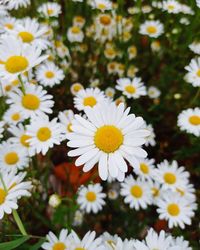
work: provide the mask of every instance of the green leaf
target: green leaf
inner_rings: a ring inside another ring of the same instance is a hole
[[[47,240],[44,239],[40,239],[35,245],[28,249],[31,250],[38,250],[42,244]]]
[[[0,250],[10,250],[14,249],[19,246],[23,244],[25,242],[31,238],[28,236],[22,236],[24,237],[20,237],[19,239],[8,242],[2,243],[0,243]]]

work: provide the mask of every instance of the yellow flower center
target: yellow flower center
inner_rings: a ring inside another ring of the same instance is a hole
[[[147,28],[147,32],[151,34],[155,34],[157,32],[157,28],[154,26],[148,26]]]
[[[144,174],[148,174],[149,172],[149,168],[145,163],[141,163],[140,165],[140,169]]]
[[[13,86],[16,86],[20,84],[18,83],[20,83],[18,79],[17,79],[15,80],[14,80],[11,82]]]
[[[87,191],[86,198],[89,202],[94,202],[96,199],[96,194],[94,192],[90,191],[88,193]]]
[[[14,113],[11,117],[12,120],[16,121],[20,120],[20,114],[18,113]]]
[[[143,194],[143,191],[141,187],[137,185],[135,185],[131,187],[130,191],[133,197],[134,196],[136,198],[141,198]]]
[[[47,13],[48,15],[52,15],[54,12],[54,10],[49,8],[48,10],[47,8]]]
[[[172,216],[178,216],[180,213],[180,209],[178,205],[174,203],[172,203],[168,205],[167,209],[168,213]]]
[[[5,68],[9,73],[13,74],[21,72],[27,69],[27,68],[29,64],[28,60],[23,56],[11,56],[5,63]]]
[[[174,10],[175,6],[173,5],[168,5],[168,10],[172,10],[170,11]]]
[[[131,85],[127,85],[125,88],[126,91],[130,94],[134,94],[136,92],[136,88],[135,87]]]
[[[197,76],[200,77],[200,69],[198,69],[198,71],[196,73]]]
[[[100,18],[100,23],[106,26],[109,25],[110,25],[111,21],[111,20],[110,16],[106,15],[102,15]]]
[[[4,202],[7,195],[6,191],[4,189],[0,188],[0,204],[1,206]]]
[[[83,103],[84,106],[88,106],[92,107],[96,105],[97,101],[96,100],[93,96],[89,96],[89,97],[84,98]]]
[[[22,98],[22,104],[24,108],[31,110],[37,110],[39,108],[40,104],[40,99],[36,96],[32,94],[25,94]]]
[[[24,43],[30,43],[34,40],[34,36],[29,32],[23,31],[25,32],[19,32],[18,36],[21,38]]]
[[[55,76],[54,72],[50,71],[47,71],[45,74],[46,77],[50,79],[54,77]]]
[[[67,126],[67,131],[69,132],[73,132],[72,127],[72,123],[69,123]]]
[[[30,136],[29,136],[25,134],[21,136],[20,141],[23,146],[28,147],[30,146],[29,142],[26,141],[32,137]]]
[[[5,158],[5,162],[9,165],[13,165],[16,164],[19,160],[18,154],[15,152],[10,152],[6,154],[4,160]]]
[[[13,24],[9,23],[8,23],[4,25],[5,28],[12,29],[14,28]]]
[[[79,91],[84,88],[82,86],[81,84],[74,84],[73,87],[73,91],[77,93]]]
[[[98,148],[104,152],[107,153],[111,153],[116,151],[122,144],[124,140],[124,137],[120,129],[112,125],[105,125],[101,127],[97,129],[97,130],[94,137],[94,142],[97,148]]]
[[[97,8],[101,10],[104,10],[106,7],[106,5],[102,3],[101,3],[97,5]]]
[[[37,138],[41,141],[44,142],[50,139],[51,138],[51,134],[52,134],[50,129],[47,127],[42,127],[38,130],[37,134]]]
[[[85,250],[85,248],[80,247],[76,247],[78,248],[75,248],[75,250]]]
[[[6,85],[5,87],[5,91],[8,92],[12,89],[12,85]]]
[[[71,28],[71,32],[75,34],[81,33],[80,32],[80,28],[78,26],[74,26]]]
[[[53,250],[65,250],[66,248],[65,244],[61,242],[57,242],[59,243],[55,243],[53,247]]]
[[[155,197],[159,196],[159,189],[158,189],[154,187],[152,189],[153,196]]]
[[[172,173],[169,172],[164,174],[164,179],[166,183],[170,184],[174,184],[176,181],[176,176]]]
[[[200,116],[194,115],[189,118],[189,121],[192,125],[196,126],[200,125]]]

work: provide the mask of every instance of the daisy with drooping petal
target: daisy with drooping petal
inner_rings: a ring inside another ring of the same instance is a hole
[[[64,74],[63,70],[59,68],[52,62],[48,62],[48,63],[43,64],[38,67],[36,73],[36,77],[37,81],[39,81],[41,85],[45,86],[49,86],[52,87],[55,85],[60,83],[64,78]]]
[[[74,99],[74,106],[80,111],[84,110],[87,108],[85,107],[90,107],[94,108],[95,106],[106,102],[107,100],[104,94],[100,89],[96,88],[86,88],[88,89],[83,89],[79,91],[78,92]]]
[[[78,166],[84,165],[83,170],[86,172],[93,168],[95,164],[98,164],[99,175],[103,180],[107,179],[109,175],[114,178],[117,178],[119,174],[127,172],[128,168],[126,161],[127,160],[131,165],[136,167],[139,163],[138,158],[144,158],[148,155],[141,147],[145,142],[145,137],[150,134],[147,130],[142,128],[144,124],[142,117],[137,117],[133,114],[129,114],[130,108],[125,109],[124,104],[120,104],[117,106],[113,103],[109,104],[104,104],[98,105],[94,108],[88,107],[85,110],[88,120],[83,118],[79,115],[76,115],[72,123],[72,128],[73,132],[67,135],[69,141],[67,144],[68,146],[76,149],[69,151],[68,156],[79,156],[75,163]]]
[[[121,183],[121,189],[120,194],[125,197],[124,202],[129,204],[130,208],[135,208],[133,209],[139,210],[140,208],[145,209],[146,209],[148,205],[152,204],[152,196],[151,191],[148,184],[146,182],[139,180],[140,179],[135,180],[132,175],[128,175],[130,176],[126,177],[123,183]]]
[[[31,155],[36,155],[34,154],[42,153],[44,156],[47,152],[47,151],[55,145],[59,145],[64,138],[63,131],[63,126],[59,123],[57,122],[57,118],[54,118],[54,119],[50,121],[48,116],[44,115],[36,116],[31,119],[30,125],[27,125],[26,130],[26,135],[30,136],[30,139],[27,140],[28,144],[29,142],[30,147],[29,151]]]
[[[47,242],[43,243],[41,247],[45,250],[65,250],[69,249],[70,245],[69,237],[67,229],[62,229],[60,232],[59,237],[57,237],[54,233],[50,231],[46,236],[47,240]]]
[[[182,167],[179,167],[177,161],[172,161],[172,163],[170,163],[166,160],[164,160],[164,161],[157,165],[157,169],[155,169],[154,173],[154,177],[157,181],[163,185],[163,188],[168,189],[174,190],[180,188],[186,184],[188,183],[189,176],[189,172],[185,171],[185,168],[181,166]]]
[[[0,188],[0,220],[3,218],[4,214],[11,214],[13,210],[18,208],[18,203],[17,205],[18,199],[19,199],[24,196],[29,196],[31,195],[30,191],[32,187],[31,182],[25,182],[22,180],[26,177],[26,173],[22,173],[16,174],[16,170],[12,169],[11,171],[1,171]]]
[[[157,203],[158,208],[157,210],[160,219],[164,219],[168,221],[168,224],[169,228],[180,226],[183,230],[185,228],[185,224],[187,225],[191,225],[191,219],[194,215],[194,208],[196,208],[195,203],[193,204],[190,203],[185,199],[178,194],[176,193],[167,192]]]
[[[128,97],[126,98],[134,98],[136,99],[142,96],[146,95],[146,88],[143,83],[142,81],[141,83],[141,78],[136,77],[131,80],[130,78],[121,78],[117,80],[118,85],[116,86],[116,90],[117,89],[123,92],[124,95]]]
[[[193,87],[200,87],[200,57],[196,58],[198,59],[192,59],[189,65],[184,68],[188,71],[188,72],[185,77],[185,80],[190,83],[191,83]]]
[[[54,3],[48,2],[46,3],[44,3],[39,6],[38,11],[38,12],[46,17],[58,17],[61,12],[61,7],[58,3],[52,2]]]
[[[29,70],[39,64],[47,58],[47,56],[42,56],[41,54],[41,50],[38,48],[34,46],[27,44],[25,44],[20,40],[12,36],[4,36],[0,41],[0,56],[1,60],[0,67],[0,78],[3,78],[7,80],[15,80],[18,76],[19,75]]]
[[[73,26],[69,28],[67,32],[67,37],[70,42],[82,42],[84,38],[84,34],[80,27],[78,26]]]
[[[4,128],[5,123],[2,121],[0,121],[0,140],[3,136]]]
[[[140,162],[139,168],[134,168],[134,172],[143,180],[148,180],[153,178],[154,176],[155,164],[154,166],[155,161],[154,159],[150,159],[146,158],[147,159],[141,159]]]
[[[180,128],[182,130],[192,134],[198,137],[200,136],[200,108],[196,107],[197,108],[184,110],[179,114],[178,119],[178,125]]]
[[[92,0],[91,2],[91,6],[95,9],[97,9],[103,12],[106,10],[111,10],[112,8],[112,2],[109,0]]]
[[[58,115],[60,123],[63,124],[63,125],[65,129],[66,130],[64,130],[67,135],[68,133],[72,132],[72,121],[74,118],[74,114],[72,110],[66,110],[62,112],[59,112],[59,115]]]
[[[25,118],[23,113],[22,111],[18,111],[18,110],[14,105],[10,105],[12,106],[5,112],[3,116],[3,120],[6,122],[4,123],[16,125],[17,124],[24,121]]]
[[[31,2],[30,0],[7,0],[5,1],[7,4],[7,8],[11,10],[15,9],[16,10],[17,10],[22,7],[25,8],[32,3]]]
[[[25,86],[25,91],[26,91],[25,95],[20,89],[17,89],[9,94],[7,102],[9,104],[11,104],[11,107],[14,106],[18,112],[23,112],[24,116],[27,118],[33,117],[33,116],[37,115],[39,116],[45,113],[49,114],[52,113],[52,108],[54,104],[54,101],[52,100],[53,96],[46,93],[48,92],[42,88],[42,86],[35,85],[27,83]]]
[[[83,186],[79,188],[77,202],[80,206],[80,209],[86,211],[84,212],[89,213],[91,212],[96,213],[102,210],[103,205],[105,205],[105,201],[104,200],[106,196],[106,194],[102,192],[102,186],[99,183],[95,184],[89,184],[87,187]]]
[[[4,141],[1,145],[0,143],[0,153],[1,151],[0,158],[0,169],[10,170],[11,169],[23,169],[29,165],[29,161],[27,153],[22,147],[19,147],[19,145],[12,144],[12,143],[8,141]]]
[[[143,23],[140,27],[139,33],[143,35],[148,35],[149,37],[156,38],[160,36],[162,33],[163,35],[164,29],[163,25],[160,21],[156,20],[151,20],[153,21],[145,21],[145,23]]]

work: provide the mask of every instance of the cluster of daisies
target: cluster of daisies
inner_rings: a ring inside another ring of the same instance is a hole
[[[87,232],[83,238],[81,238],[73,231],[70,232],[66,229],[62,229],[58,237],[51,231],[47,234],[46,238],[46,242],[42,245],[42,249],[47,250],[51,249],[56,250],[63,250],[67,249],[72,250],[129,250],[151,250],[155,249],[170,250],[191,250],[193,249],[189,246],[189,242],[183,239],[183,237],[173,237],[169,234],[162,231],[159,234],[152,229],[154,228],[150,228],[147,232],[146,238],[142,241],[134,239],[122,239],[117,235],[112,235],[107,232],[104,233],[98,237],[96,237],[96,232],[92,231]]]

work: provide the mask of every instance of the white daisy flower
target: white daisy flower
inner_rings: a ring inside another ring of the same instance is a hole
[[[5,123],[2,121],[0,121],[0,140],[3,136],[4,128]]]
[[[89,107],[84,110],[89,120],[84,119],[79,115],[75,115],[75,118],[72,123],[72,130],[74,131],[66,136],[70,140],[67,144],[68,146],[76,149],[69,151],[68,156],[79,156],[75,163],[77,166],[84,165],[83,170],[86,172],[93,168],[96,163],[98,163],[99,176],[105,181],[109,176],[116,178],[119,174],[127,172],[128,167],[125,161],[126,160],[133,166],[137,167],[139,163],[137,158],[144,158],[148,155],[140,146],[145,143],[145,137],[150,134],[148,131],[142,128],[144,123],[143,119],[141,117],[137,117],[133,114],[129,114],[130,108],[126,109],[122,103],[118,107],[113,103],[109,104],[101,104],[93,108]]]
[[[159,40],[155,40],[151,42],[151,48],[153,52],[159,52],[161,49],[161,44]]]
[[[23,112],[24,116],[27,118],[37,115],[39,116],[45,113],[49,114],[52,113],[52,108],[54,104],[54,101],[52,100],[53,96],[46,93],[48,92],[41,87],[43,86],[40,86],[32,84],[27,83],[25,86],[25,95],[20,89],[16,89],[8,95],[7,103],[11,105],[11,107],[14,106],[18,112]]]
[[[158,205],[157,211],[161,220],[164,219],[168,221],[168,225],[170,229],[171,228],[179,226],[183,229],[185,228],[185,224],[187,225],[191,225],[191,219],[194,215],[194,210],[193,212],[195,206],[193,206],[194,204],[189,203],[186,199],[180,196],[179,194],[175,193],[167,192],[157,203],[157,207]]]
[[[183,236],[179,236],[181,237],[177,237],[173,239],[173,243],[171,248],[169,249],[172,250],[191,250],[193,249],[189,246],[189,242],[184,239]]]
[[[36,77],[37,81],[39,81],[41,85],[46,86],[48,86],[52,87],[57,84],[61,84],[59,83],[65,78],[63,70],[59,68],[52,62],[48,62],[44,64],[42,64],[37,68],[36,73]]]
[[[200,42],[199,41],[195,41],[189,45],[189,49],[193,52],[199,55],[200,55]]]
[[[81,29],[83,27],[86,21],[84,17],[82,16],[75,16],[73,19],[73,26],[79,26]]]
[[[119,238],[118,235],[114,234],[116,235],[111,235],[110,233],[106,232],[104,232],[100,237],[102,240],[102,247],[103,245],[104,249],[108,250],[112,250],[116,248],[115,247],[117,243]]]
[[[115,89],[110,87],[108,87],[107,89],[106,87],[105,94],[107,97],[112,99],[114,97],[115,93]]]
[[[46,17],[58,17],[60,15],[61,11],[61,7],[58,3],[52,2],[54,3],[48,2],[46,3],[44,3],[39,6],[38,11],[40,14]]]
[[[35,155],[36,154],[41,153],[44,155],[46,154],[48,150],[54,146],[54,144],[59,145],[64,138],[63,132],[63,128],[61,124],[57,122],[57,118],[52,119],[54,120],[49,121],[49,117],[45,115],[41,115],[35,117],[31,119],[30,125],[26,125],[26,134],[31,137],[31,138],[26,141],[29,143],[30,147],[29,151],[31,155]]]
[[[8,32],[8,30],[13,30],[15,27],[19,22],[19,20],[15,18],[10,16],[7,16],[3,18],[0,21],[0,26],[1,30],[0,33],[3,32]]]
[[[43,243],[41,247],[45,250],[67,250],[70,245],[69,237],[67,229],[62,229],[60,232],[60,234],[58,238],[54,233],[50,231],[46,236],[47,240],[47,242]]]
[[[96,234],[93,230],[93,232],[87,232],[83,239],[80,239],[78,235],[73,231],[72,231],[70,235],[70,241],[71,245],[70,248],[72,250],[83,250],[81,249],[88,250],[103,250],[102,246],[101,245],[101,238],[97,238],[95,239]]]
[[[155,99],[159,97],[161,93],[159,89],[158,88],[154,86],[150,86],[147,91],[147,95],[150,97],[148,98]]]
[[[152,125],[150,124],[147,125],[145,121],[145,123],[144,128],[148,130],[150,134],[145,138],[146,140],[145,146],[150,146],[148,145],[155,146],[156,144],[155,138],[156,136]]]
[[[148,183],[150,187],[153,199],[152,202],[152,204],[156,205],[158,200],[164,195],[166,190],[164,190],[160,183],[156,182],[157,181],[148,180]]]
[[[181,130],[186,131],[189,133],[193,134],[198,137],[200,136],[200,108],[196,107],[197,108],[184,110],[179,114],[178,119],[178,126],[179,126]]]
[[[73,226],[78,226],[82,225],[84,216],[83,212],[79,210],[76,210],[75,214],[74,215],[73,222]]]
[[[34,46],[28,45],[30,44],[25,44],[20,40],[12,36],[4,36],[0,41],[0,56],[2,63],[0,63],[0,78],[3,78],[7,80],[15,80],[18,76],[19,75],[29,70],[39,64],[47,58],[47,56],[41,56],[41,50],[38,48]]]
[[[112,2],[109,0],[92,0],[91,2],[91,6],[95,9],[97,9],[103,12],[107,10],[111,10],[112,8]]]
[[[121,189],[120,194],[125,197],[124,202],[129,204],[130,208],[134,208],[135,210],[139,210],[140,208],[145,209],[147,208],[147,206],[152,204],[152,197],[151,190],[148,185],[147,182],[145,182],[139,179],[135,180],[132,175],[128,175],[130,176],[126,177],[123,183],[121,183]]]
[[[166,12],[176,14],[179,13],[181,10],[181,6],[179,2],[175,0],[166,0],[168,1],[163,1],[163,10],[168,11]]]
[[[103,205],[105,205],[105,201],[104,200],[106,196],[106,194],[102,192],[103,188],[102,187],[99,183],[95,184],[89,184],[87,187],[83,186],[79,188],[77,202],[80,206],[80,209],[86,211],[84,212],[89,213],[91,212],[96,213],[102,210]]]
[[[186,75],[185,80],[193,85],[193,87],[200,87],[200,57],[196,58],[198,59],[192,59],[189,65],[184,68],[189,72]]]
[[[146,95],[146,88],[143,83],[142,81],[141,83],[141,78],[136,77],[131,80],[130,78],[121,78],[117,80],[117,84],[116,89],[117,89],[123,92],[124,95],[128,97],[126,98],[132,98],[136,99],[142,96]]]
[[[107,100],[104,94],[100,89],[96,88],[88,88],[86,89],[81,89],[76,95],[74,99],[74,106],[80,111],[87,109],[85,108],[87,107],[91,107],[93,108],[100,104],[105,103]]]
[[[162,33],[163,35],[164,30],[164,26],[163,25],[160,21],[156,20],[151,20],[153,21],[145,21],[140,27],[139,33],[143,35],[148,35],[149,37],[156,38],[160,36]]]
[[[30,191],[32,187],[31,182],[23,182],[24,177],[25,179],[26,173],[22,173],[16,174],[16,172],[13,168],[11,171],[1,171],[0,188],[0,220],[3,218],[4,214],[11,214],[13,209],[17,209],[18,207],[18,203],[17,205],[18,199],[19,199],[24,196],[29,196],[31,195]]]
[[[19,147],[19,145],[12,144],[12,143],[8,141],[4,141],[1,145],[0,143],[0,152],[1,150],[0,159],[0,168],[3,169],[24,169],[24,168],[29,166],[29,161],[26,150],[25,150],[21,147]]]
[[[70,42],[82,42],[84,38],[84,34],[80,27],[78,26],[73,26],[69,28],[67,32],[67,37]]]
[[[63,124],[65,133],[67,134],[72,132],[72,121],[74,118],[74,114],[72,110],[64,110],[66,111],[59,112],[59,113],[58,117],[61,124]]]
[[[195,193],[196,191],[193,184],[188,183],[184,183],[186,184],[180,188],[178,188],[177,187],[176,192],[178,192],[180,196],[186,198],[184,199],[188,200],[189,203],[192,203],[196,201],[196,197]]]
[[[5,0],[3,1],[7,3],[7,8],[11,10],[15,9],[16,10],[17,10],[22,7],[25,8],[32,3],[31,2],[30,0]]]
[[[168,189],[175,190],[183,187],[188,183],[189,177],[189,172],[185,171],[185,168],[181,166],[182,167],[179,167],[177,161],[175,161],[175,160],[170,163],[166,160],[164,160],[164,161],[157,165],[157,169],[155,169],[154,173],[154,177],[157,181],[163,185],[163,188]]]
[[[128,54],[129,60],[130,60],[134,59],[137,55],[137,47],[134,45],[130,46],[128,48]]]
[[[0,5],[0,17],[4,17],[9,15],[7,7],[3,5]]]
[[[71,85],[70,90],[73,95],[76,95],[80,90],[84,89],[83,85],[79,83],[75,83]]]
[[[137,167],[133,169],[136,174],[140,176],[139,177],[143,180],[148,180],[153,179],[154,175],[155,165],[154,166],[155,161],[154,159],[150,159],[146,158],[147,159],[142,159],[138,161],[140,162],[139,167]]]
[[[4,119],[5,123],[10,124],[16,125],[17,124],[24,121],[25,119],[24,113],[22,111],[18,111],[18,108],[15,107],[15,105],[13,105],[4,113],[3,117],[3,121]]]

